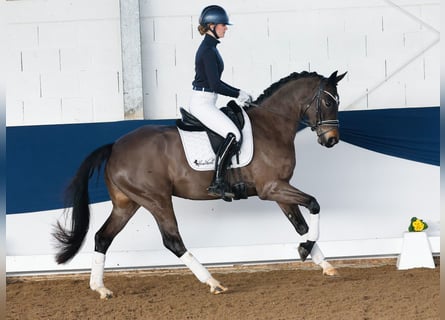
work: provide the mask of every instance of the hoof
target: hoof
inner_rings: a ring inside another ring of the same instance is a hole
[[[219,285],[215,287],[211,287],[210,290],[210,292],[216,295],[221,294],[227,291],[229,289],[225,287],[220,284]]]
[[[207,282],[207,283],[210,287],[210,292],[216,295],[219,294],[226,292],[228,289],[220,284],[219,281],[215,280],[214,278],[210,278]]]
[[[310,254],[315,243],[314,241],[309,241],[309,240],[304,243],[300,243],[298,250],[300,257],[303,262],[307,259],[308,255]]]
[[[111,299],[113,296],[113,292],[108,289],[104,287],[101,287],[93,290],[96,291],[100,294],[100,298],[106,300]]]
[[[104,297],[101,296],[101,299],[103,299],[107,300],[112,298],[113,297],[113,293],[111,291],[110,293],[106,293]]]
[[[300,245],[298,248],[298,252],[303,263],[306,260],[310,252],[305,248]]]
[[[335,277],[339,276],[339,274],[337,270],[328,262],[326,261],[322,261],[321,264],[320,264],[323,270],[323,275],[332,276],[330,277]]]
[[[323,275],[325,275],[333,277],[339,277],[340,275],[336,269],[334,268],[329,268],[325,270],[323,270]]]

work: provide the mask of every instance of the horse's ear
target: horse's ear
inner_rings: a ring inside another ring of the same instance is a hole
[[[332,82],[334,81],[334,83],[337,76],[338,70],[337,70],[333,72],[328,79],[331,83]]]
[[[344,78],[347,73],[346,71],[344,74],[337,76],[336,77],[336,81],[335,79],[336,83],[337,83]]]
[[[337,76],[338,71],[336,71],[332,73],[328,79],[329,81],[330,82],[336,85],[339,81],[343,79],[343,78],[346,74],[348,72],[346,72],[343,74],[339,76]]]

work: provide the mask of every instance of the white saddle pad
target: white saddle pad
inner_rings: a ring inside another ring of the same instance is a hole
[[[215,159],[216,157],[211,146],[207,133],[203,131],[201,132],[197,132],[185,131],[178,128],[179,133],[181,138],[187,160],[189,164],[194,170],[201,171],[215,170]],[[236,160],[236,155],[232,159],[232,168],[241,167],[248,165],[252,159],[253,155],[253,140],[250,120],[244,110],[242,111],[245,122],[242,132],[243,136],[243,140],[239,155],[239,165]]]

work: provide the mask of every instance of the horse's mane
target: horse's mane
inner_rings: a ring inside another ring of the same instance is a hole
[[[315,72],[310,72],[304,71],[300,73],[296,72],[291,73],[290,75],[279,80],[271,85],[266,89],[263,92],[253,103],[257,105],[259,104],[267,98],[269,97],[280,88],[284,85],[290,81],[304,78],[317,77],[322,78],[324,77],[320,75]]]

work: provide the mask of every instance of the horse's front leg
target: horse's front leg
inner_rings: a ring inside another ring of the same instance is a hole
[[[310,221],[311,227],[309,227],[307,223],[298,206],[299,205],[291,205],[280,203],[278,204],[286,216],[300,235],[308,235],[307,238],[309,237],[318,239],[318,213],[316,216],[311,214],[312,219]],[[310,253],[312,258],[313,262],[320,266],[323,270],[323,274],[333,276],[339,275],[337,271],[329,262],[327,262],[317,243],[313,240]],[[298,249],[301,258],[304,261],[309,253],[307,252],[302,253],[302,250],[309,241],[308,239],[306,243],[301,243]],[[302,258],[302,254],[304,255],[304,259]],[[316,231],[312,230],[316,228]]]
[[[300,235],[306,235],[306,242],[300,244],[298,250],[302,261],[305,261],[310,253],[314,262],[322,267],[325,274],[332,275],[337,275],[336,270],[328,263],[324,259],[324,257],[316,242],[319,236],[319,215],[320,207],[317,201],[314,197],[303,192],[290,185],[287,181],[279,180],[275,180],[264,184],[257,192],[261,199],[275,201],[279,204],[283,211],[294,226]],[[309,220],[309,228],[299,209],[299,204],[305,207],[310,211]]]
[[[287,181],[279,180],[275,180],[264,183],[262,186],[257,187],[257,194],[260,199],[265,200],[275,201],[280,204],[287,205],[301,205],[305,207],[309,210],[311,214],[318,214],[320,210],[320,207],[317,201],[314,197],[299,190],[291,185]]]

